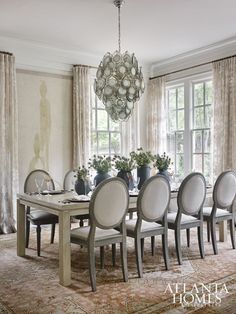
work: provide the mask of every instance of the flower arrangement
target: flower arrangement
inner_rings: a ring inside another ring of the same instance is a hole
[[[163,155],[156,154],[158,155],[155,156],[155,160],[154,167],[155,167],[160,171],[166,171],[169,167],[171,163],[171,159],[164,151]]]
[[[129,158],[122,156],[115,155],[113,159],[114,163],[114,167],[119,171],[131,172],[132,170],[136,168],[136,162],[131,158]]]
[[[94,169],[99,173],[106,173],[110,171],[112,166],[112,162],[111,157],[103,155],[97,155],[99,156],[94,155],[92,159],[91,158],[89,162],[88,161],[89,167]]]
[[[136,150],[138,151],[133,151],[130,153],[131,159],[133,159],[136,163],[138,167],[145,166],[149,165],[153,160],[154,162],[154,157],[150,151],[144,151],[142,147],[141,147]]]
[[[89,174],[89,170],[86,168],[84,167],[86,166],[81,166],[83,167],[79,167],[74,171],[76,172],[75,177],[77,177],[77,180],[81,180],[85,181],[87,178]]]

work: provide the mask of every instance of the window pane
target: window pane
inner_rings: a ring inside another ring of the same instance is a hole
[[[194,111],[194,128],[203,128],[204,126],[204,107],[198,107],[200,108],[195,108]]]
[[[110,145],[111,149],[111,154],[120,154],[121,152],[120,141],[121,143],[120,134],[121,133],[111,133],[111,141]]]
[[[203,99],[203,88],[204,84],[202,83],[197,83],[199,84],[194,84],[194,106],[204,105],[202,104],[204,104]]]
[[[183,132],[177,132],[176,135],[176,152],[179,153],[183,153],[184,151],[183,152],[184,142],[184,136]]]
[[[204,153],[210,153],[211,151],[211,134],[210,130],[205,130],[204,133]]]
[[[206,114],[205,119],[205,126],[210,128],[211,127],[212,115],[212,106],[206,106],[205,109],[205,116]]]
[[[92,111],[92,130],[95,130],[96,128],[96,113],[95,109],[93,110]]]
[[[178,87],[178,108],[184,108],[184,87],[180,87],[179,89]]]
[[[176,109],[176,89],[170,89],[168,92],[168,99],[169,107],[170,111],[172,109]]]
[[[97,110],[97,129],[100,130],[108,130],[108,119],[107,114],[105,110]]]
[[[169,120],[168,118],[169,122],[169,131],[172,132],[170,131],[175,131],[176,129],[176,111],[169,111],[169,118],[168,116]]]
[[[181,176],[185,175],[184,174],[184,163],[183,154],[180,154],[176,155],[176,172]]]
[[[212,104],[213,102],[213,90],[212,81],[209,81],[205,83],[205,104]]]
[[[107,154],[105,155],[109,154],[109,133],[107,132],[99,132],[98,135],[98,154]]]
[[[178,130],[183,130],[184,128],[184,110],[178,110]]]
[[[174,133],[171,133],[167,134],[167,150],[169,154],[174,154],[175,152],[175,135]]]
[[[196,155],[193,155],[193,171],[202,172],[202,155],[200,154]]]
[[[209,155],[204,155],[204,175],[206,179],[207,183],[211,182],[211,166],[212,168],[211,156]]]
[[[104,109],[105,107],[102,102],[102,101],[97,98],[97,108],[99,108]]]
[[[202,153],[202,131],[193,131],[193,153]]]
[[[117,123],[113,121],[110,119],[109,120],[109,125],[110,131],[120,131],[120,123]]]
[[[91,149],[92,155],[97,154],[97,139],[96,132],[92,132],[91,137]]]

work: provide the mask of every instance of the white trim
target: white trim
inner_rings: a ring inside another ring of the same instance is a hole
[[[156,63],[153,63],[151,67],[151,73],[152,77],[179,70],[184,69],[189,67],[207,62],[210,62],[214,60],[226,57],[236,54],[236,37],[232,37],[216,43],[211,45],[190,51],[176,56],[172,58],[166,59]],[[197,73],[208,71],[212,68],[210,64],[202,67],[186,70],[187,74],[183,72],[177,73],[171,76],[176,78],[194,74]]]

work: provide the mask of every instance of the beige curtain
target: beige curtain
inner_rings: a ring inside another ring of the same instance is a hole
[[[236,170],[236,58],[232,57],[224,60],[213,62],[213,76],[214,98],[214,108],[213,131],[213,175],[215,179],[223,170],[232,169]]]
[[[128,157],[130,152],[139,148],[140,144],[139,122],[139,109],[138,104],[135,104],[135,106],[132,114],[128,121],[124,122],[122,122],[122,154]]]
[[[86,165],[88,161],[90,154],[90,143],[91,139],[90,130],[91,126],[90,117],[91,112],[90,109],[90,79],[89,68],[85,66],[74,66],[73,69],[73,167],[75,168],[79,166]]]
[[[18,117],[16,95],[16,80],[15,61],[14,56],[10,55],[11,54],[0,53],[0,233],[9,233],[15,231],[16,209],[16,194],[18,190]]]
[[[147,148],[153,153],[158,153],[162,154],[166,149],[166,143],[167,139],[166,132],[166,119],[165,92],[165,77],[160,77],[149,81],[148,85],[147,104]]]

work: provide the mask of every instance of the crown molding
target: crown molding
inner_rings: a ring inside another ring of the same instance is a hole
[[[209,62],[236,54],[236,36],[235,36],[213,44],[178,55],[172,58],[165,59],[155,63],[151,65],[151,75],[152,77],[165,74],[171,72],[181,70],[189,67],[207,62]],[[198,73],[200,69],[194,68],[196,69],[192,69],[191,73]],[[209,70],[210,67],[205,66],[202,68]]]
[[[16,68],[20,69],[51,73],[67,75],[71,75],[72,69],[73,64],[87,64],[92,66],[96,66],[100,61],[99,56],[87,53],[80,51],[78,47],[74,47],[73,49],[69,49],[58,47],[54,47],[35,41],[3,36],[0,35],[0,50],[5,51],[3,50],[10,51],[14,54],[16,61]]]

